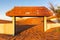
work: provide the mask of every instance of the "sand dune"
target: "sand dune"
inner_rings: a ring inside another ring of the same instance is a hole
[[[23,20],[17,21],[16,23],[23,25],[31,25],[29,24],[33,25],[37,25],[41,24],[42,21],[43,23],[43,18],[42,17],[40,18],[30,18]]]
[[[5,20],[1,20],[0,18],[0,23],[12,23],[12,21]]]
[[[44,19],[40,19],[39,18],[35,19],[28,19],[23,21],[23,20],[15,22],[17,23],[16,28],[17,30],[15,30],[19,32],[16,33],[18,34],[15,36],[8,35],[4,34],[0,34],[0,40],[60,40],[60,32],[56,32],[57,28],[50,29],[45,32],[43,32],[43,21],[42,20]],[[29,25],[27,27],[27,24],[35,24],[33,26]],[[20,25],[22,24],[26,26],[24,26]],[[21,31],[18,31],[18,29],[19,30]],[[28,22],[28,20],[29,20],[29,21]],[[40,23],[39,24],[39,22],[40,22]]]

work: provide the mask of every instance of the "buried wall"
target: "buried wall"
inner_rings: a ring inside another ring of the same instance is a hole
[[[0,24],[0,32],[1,34],[5,34],[14,35],[14,32],[16,31],[17,34],[26,30],[31,29],[31,31],[33,27],[34,31],[36,28],[36,32],[38,30],[43,32],[44,30],[44,21],[43,17],[30,17],[32,18],[27,17],[29,18],[23,17],[22,18],[16,19],[16,29],[14,28],[12,23],[6,23]],[[47,23],[46,27],[46,31],[49,29],[56,27],[60,27],[60,24],[58,23]],[[15,30],[14,30],[14,29],[15,29]]]
[[[0,34],[7,34],[12,35],[14,31],[13,32],[13,28],[12,23],[2,23],[4,24],[0,24]]]
[[[47,27],[46,31],[52,28],[56,28],[60,27],[60,23],[47,23]]]

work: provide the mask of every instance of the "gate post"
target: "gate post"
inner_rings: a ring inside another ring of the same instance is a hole
[[[12,18],[13,28],[12,32],[13,31],[12,33],[14,37],[15,34],[16,25],[15,27],[16,24],[16,17],[14,15]]]
[[[46,16],[44,16],[44,33],[46,31],[47,27],[47,23]]]

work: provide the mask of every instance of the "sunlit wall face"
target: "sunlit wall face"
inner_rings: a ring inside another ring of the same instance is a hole
[[[13,35],[13,31],[14,33],[13,28],[14,30],[13,26],[12,21],[0,20],[0,34],[6,34]]]
[[[52,32],[53,31],[58,32],[60,29],[60,22],[58,21],[60,21],[56,15],[54,16],[48,17],[51,19],[47,20],[50,22],[47,22],[47,32]]]

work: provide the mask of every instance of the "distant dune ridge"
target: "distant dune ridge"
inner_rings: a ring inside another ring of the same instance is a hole
[[[22,25],[37,25],[41,23],[42,21],[43,23],[43,17],[37,17],[35,18],[28,18],[24,20],[24,19],[19,21],[19,20],[15,22]]]
[[[0,19],[0,23],[12,23],[12,21],[4,20]]]

